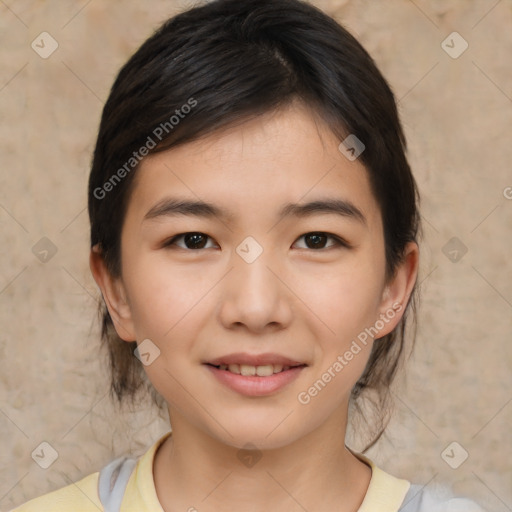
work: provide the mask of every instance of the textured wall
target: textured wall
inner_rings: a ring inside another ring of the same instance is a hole
[[[368,454],[391,473],[421,483],[449,481],[457,491],[473,497],[497,512],[512,510],[511,438],[512,228],[512,146],[510,142],[512,114],[512,0],[318,0],[313,3],[339,18],[370,51],[396,93],[410,148],[410,160],[420,187],[425,231],[422,244],[421,281],[422,302],[416,350],[409,362],[407,376],[395,390],[396,412],[387,434]],[[149,1],[108,1],[4,0],[0,2],[1,63],[0,72],[0,362],[0,507],[3,511],[26,500],[79,479],[126,449],[141,454],[168,426],[149,405],[136,412],[117,413],[107,397],[106,367],[100,356],[95,310],[98,293],[88,269],[88,228],[85,197],[88,169],[101,109],[118,68],[159,23],[191,2]],[[30,455],[41,442],[49,442],[59,457],[46,471],[37,465]],[[453,466],[460,462],[463,448],[469,459],[453,470],[440,454],[454,441],[460,444],[444,456]],[[40,33],[47,32],[58,42],[58,49],[46,59],[38,55],[51,50],[52,40]]]

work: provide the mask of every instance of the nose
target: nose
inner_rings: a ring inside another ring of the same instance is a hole
[[[286,328],[290,323],[292,318],[292,305],[293,295],[278,264],[271,259],[271,250],[265,250],[251,263],[245,260],[234,251],[232,261],[233,267],[226,277],[223,283],[219,312],[220,321],[227,329],[246,329],[255,333],[262,333],[269,330],[274,331]]]

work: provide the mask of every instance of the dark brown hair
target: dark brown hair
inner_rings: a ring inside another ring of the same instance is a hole
[[[333,19],[310,4],[297,0],[217,0],[189,10],[168,20],[142,45],[120,70],[103,110],[90,174],[88,204],[91,232],[91,247],[98,243],[108,269],[113,276],[119,276],[121,267],[120,239],[123,222],[138,163],[144,154],[176,147],[226,127],[275,110],[298,99],[322,118],[341,141],[352,133],[366,146],[360,158],[367,170],[373,193],[380,207],[384,229],[387,279],[391,278],[403,257],[406,243],[417,240],[420,227],[418,191],[405,155],[406,143],[392,91],[372,60],[361,44]],[[368,396],[383,412],[390,393],[389,389],[403,357],[407,314],[412,308],[415,319],[416,285],[402,320],[392,332],[375,342],[367,366],[352,391],[352,402],[357,404],[361,395]],[[124,342],[117,335],[105,305],[101,302],[102,340],[108,351],[111,371],[111,393],[121,402],[126,396],[132,399],[146,386],[159,406],[163,401],[149,384],[142,366],[134,356],[135,342]],[[387,422],[382,421],[371,445],[381,436]]]

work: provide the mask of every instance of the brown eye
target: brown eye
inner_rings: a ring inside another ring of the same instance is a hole
[[[323,234],[313,233],[314,234],[309,234],[305,236],[306,243],[307,245],[312,244],[308,247],[314,249],[325,248],[325,245],[329,237]]]
[[[336,247],[341,246],[348,247],[348,244],[341,240],[340,238],[330,234],[322,232],[313,232],[302,235],[299,239],[304,239],[306,247],[299,247],[304,248],[317,250],[328,249],[332,247]],[[333,241],[330,245],[326,246],[326,244],[329,239]]]
[[[195,250],[200,249],[204,249],[210,237],[204,233],[196,232],[190,232],[177,235],[167,242],[164,246],[167,247],[175,245],[181,248]],[[177,241],[183,239],[184,245],[185,246],[177,244]]]

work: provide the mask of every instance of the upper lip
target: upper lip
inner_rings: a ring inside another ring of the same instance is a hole
[[[242,353],[234,353],[213,359],[204,362],[204,364],[210,364],[216,366],[222,365],[239,364],[255,366],[272,365],[297,366],[306,365],[306,363],[289,358],[285,356],[273,353],[254,354]]]

